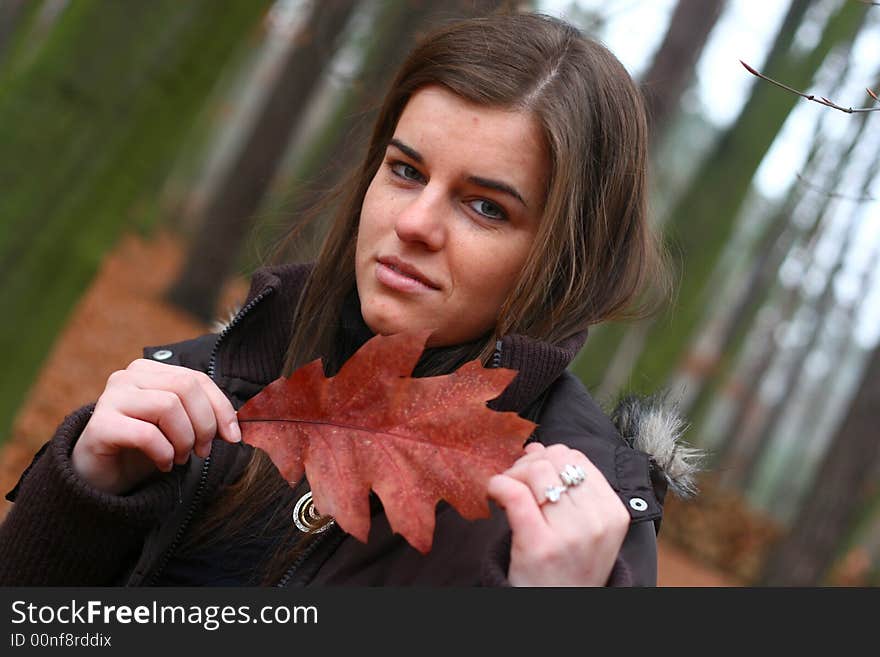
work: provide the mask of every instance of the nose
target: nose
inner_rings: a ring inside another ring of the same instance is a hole
[[[400,211],[396,219],[395,226],[396,233],[401,241],[407,243],[420,243],[433,252],[441,249],[445,241],[446,228],[444,219],[445,209],[442,195],[433,193],[426,187]]]

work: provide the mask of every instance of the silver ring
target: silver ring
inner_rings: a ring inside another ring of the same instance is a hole
[[[550,485],[545,490],[545,502],[555,503],[558,502],[562,494],[567,490],[567,486],[556,486]]]
[[[586,478],[586,472],[579,466],[570,464],[566,464],[563,469],[559,474],[560,478],[567,487],[574,487],[582,483]]]

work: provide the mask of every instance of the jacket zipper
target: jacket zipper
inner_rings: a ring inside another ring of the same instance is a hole
[[[500,338],[496,342],[491,364],[493,368],[499,368],[501,363],[502,341]]]
[[[338,535],[340,530],[337,525],[330,527],[323,533],[313,538],[312,542],[296,559],[291,565],[276,585],[277,588],[286,588],[290,580],[299,567],[311,556],[316,552],[317,548],[324,544],[330,536]]]
[[[164,552],[158,566],[142,585],[148,586],[154,582],[163,571],[182,538],[192,519],[194,511],[204,492],[212,454],[209,453],[202,465],[198,487],[184,519],[180,525],[173,541]],[[260,301],[273,292],[275,288],[268,288],[259,294],[238,311],[234,318],[227,324],[218,336],[211,353],[207,374],[211,379],[215,381],[216,365],[216,360],[220,345],[229,333]]]
[[[238,311],[234,318],[227,324],[218,336],[211,353],[207,374],[213,381],[215,378],[216,360],[220,345],[234,327],[238,325],[247,314],[260,302],[268,295],[274,292],[274,288],[268,288],[260,293]]]

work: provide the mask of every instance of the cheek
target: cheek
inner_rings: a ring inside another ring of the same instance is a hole
[[[460,280],[467,285],[470,291],[470,304],[477,304],[476,310],[495,315],[515,284],[525,262],[529,250],[530,242],[523,241],[523,243],[514,245],[506,244],[500,246],[494,243],[479,249],[468,249],[466,253],[462,253],[460,268],[463,275]]]
[[[371,232],[372,226],[374,222],[373,201],[372,202],[370,191],[373,187],[370,187],[362,203],[358,220],[357,235],[357,248],[359,253],[364,240]]]
[[[374,184],[368,190],[361,207],[357,237],[357,248],[358,252],[373,245],[384,236],[394,229],[393,218],[395,214],[393,199]]]
[[[355,261],[358,276],[363,273],[362,269],[369,264],[376,255],[377,245],[379,241],[379,231],[377,231],[375,223],[367,212],[362,212],[357,231],[355,249]]]

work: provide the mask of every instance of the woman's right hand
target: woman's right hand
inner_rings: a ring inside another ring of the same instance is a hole
[[[76,443],[72,455],[72,466],[79,476],[97,489],[114,494],[126,493],[158,470],[168,473],[175,464],[186,463],[191,452],[202,458],[209,454],[214,437],[218,435],[230,443],[240,442],[241,433],[233,406],[207,374],[183,367],[159,363],[145,359],[137,359],[125,369],[111,374],[90,419]]]

